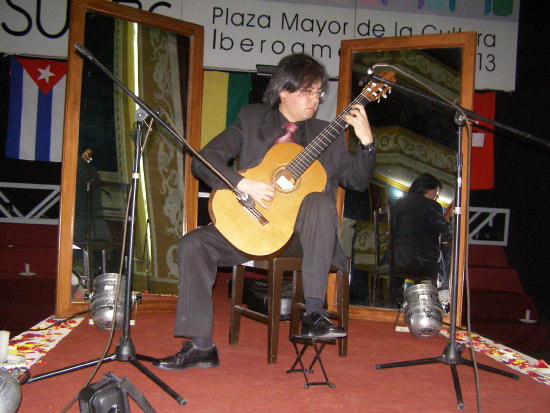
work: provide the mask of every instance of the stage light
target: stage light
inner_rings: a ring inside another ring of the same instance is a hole
[[[442,327],[443,313],[443,309],[439,300],[437,288],[428,284],[417,284],[406,289],[404,293],[404,319],[412,335],[418,338],[431,338],[438,334]]]
[[[24,370],[28,376],[28,369],[24,368],[22,369],[18,368],[14,368],[11,373],[2,367],[0,367],[0,413],[14,413],[17,411],[21,401],[21,392],[19,378],[23,372],[21,371]]]
[[[114,306],[116,294],[117,282],[119,275],[116,273],[105,273],[95,278],[94,283],[94,289],[90,296],[89,303],[89,308],[95,325],[99,330],[106,331],[110,331],[112,327],[113,321]],[[126,277],[120,277],[120,283],[116,313],[114,330],[119,331],[123,324],[125,297],[126,281]]]

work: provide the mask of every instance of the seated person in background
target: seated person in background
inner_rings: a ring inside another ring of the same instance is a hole
[[[101,179],[99,173],[92,164],[93,158],[93,148],[87,148],[77,160],[77,171],[75,197],[74,242],[75,245],[82,249],[75,253],[76,257],[83,255],[85,251],[93,250],[93,254],[88,257],[89,263],[90,278],[86,287],[91,290],[94,277],[110,271],[103,267],[102,250],[104,247],[89,248],[92,243],[110,244],[112,240],[111,232],[102,210],[101,191]],[[86,274],[86,268],[83,268],[83,274]],[[115,270],[118,271],[118,265]]]
[[[441,237],[447,238],[452,236],[452,227],[443,213],[441,205],[436,202],[442,185],[437,178],[427,172],[418,176],[411,185],[408,194],[396,202],[393,215],[394,256],[396,272],[395,276],[392,280],[392,299],[401,297],[403,290],[403,283],[407,275],[400,272],[399,267],[404,267],[424,271],[429,274],[433,285],[437,286],[444,291],[448,289],[449,278],[447,261],[451,258],[443,255],[441,248]]]

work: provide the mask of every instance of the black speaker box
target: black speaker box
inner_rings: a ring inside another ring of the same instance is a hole
[[[267,279],[261,279],[245,277],[244,281],[243,296],[243,304],[247,304],[248,308],[257,312],[267,315],[268,309],[268,298],[267,294],[268,288],[268,284]],[[286,321],[290,320],[292,296],[292,278],[284,278],[282,284],[281,308],[280,319]],[[231,295],[232,281],[231,277],[228,282],[228,290],[229,298]]]

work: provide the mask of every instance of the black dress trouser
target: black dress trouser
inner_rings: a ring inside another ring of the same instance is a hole
[[[191,231],[178,241],[178,256],[179,278],[175,331],[175,336],[200,337],[212,337],[213,316],[212,288],[215,281],[218,267],[239,265],[250,260],[231,245],[212,224]],[[328,275],[331,264],[342,270],[346,270],[346,259],[339,242],[339,222],[334,201],[322,193],[311,193],[304,199],[297,216],[293,238],[281,256],[303,256],[302,276],[305,296],[324,300],[326,295]]]

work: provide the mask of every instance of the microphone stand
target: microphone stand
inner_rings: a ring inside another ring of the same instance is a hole
[[[133,260],[136,201],[140,168],[140,159],[142,148],[142,136],[144,117],[142,112],[138,109],[136,113],[137,124],[135,134],[135,145],[131,188],[129,196],[130,198],[130,208],[128,216],[129,227],[126,234],[129,238],[127,250],[128,252],[126,269],[127,273],[126,281],[124,309],[123,334],[119,341],[114,353],[103,358],[99,358],[63,368],[29,378],[25,383],[30,383],[88,367],[96,365],[101,362],[106,362],[115,360],[129,362],[148,377],[181,405],[185,405],[188,402],[159,378],[145,367],[139,360],[152,361],[157,359],[136,353],[134,345],[130,336],[130,317],[132,302],[132,272]],[[113,317],[116,317],[116,309],[114,309]],[[113,322],[113,329],[116,324]]]
[[[218,171],[211,165],[184,139],[158,116],[158,113],[150,108],[124,85],[87,50],[76,42],[75,47],[80,54],[97,66],[137,103],[139,107],[135,115],[137,122],[135,136],[135,146],[131,187],[130,192],[130,208],[128,217],[129,227],[126,234],[129,238],[126,270],[127,274],[124,309],[123,334],[118,343],[114,353],[103,358],[99,358],[31,377],[24,383],[30,383],[99,364],[104,361],[118,361],[129,362],[149,378],[182,406],[186,404],[186,400],[143,365],[139,360],[143,360],[152,362],[158,360],[156,358],[136,353],[135,347],[130,336],[130,317],[132,302],[132,276],[134,241],[135,212],[142,148],[142,143],[143,124],[147,114],[159,123],[183,144],[187,149],[207,166],[234,192],[243,206],[251,211],[255,211],[254,203],[249,194],[244,194],[236,188]],[[116,314],[116,309],[114,309],[114,317]]]
[[[158,359],[145,355],[137,354],[132,340],[130,336],[130,318],[132,302],[132,271],[133,267],[134,235],[136,208],[136,201],[140,168],[140,159],[142,150],[143,124],[146,116],[139,108],[135,114],[137,121],[135,135],[135,145],[131,186],[129,195],[130,201],[128,220],[129,226],[126,234],[128,238],[126,266],[126,275],[123,329],[123,334],[120,338],[114,353],[110,355],[45,373],[29,378],[25,383],[30,383],[62,374],[71,372],[99,364],[101,362],[118,361],[129,362],[148,377],[163,390],[173,398],[181,405],[185,405],[187,401],[158,377],[144,366],[139,360],[143,360],[152,362]],[[114,309],[113,318],[118,310]],[[114,321],[112,325],[115,327]]]
[[[239,190],[224,176],[215,168],[183,138],[171,127],[159,117],[159,111],[155,111],[150,108],[137,96],[131,91],[121,82],[100,62],[83,46],[77,42],[74,46],[77,51],[85,58],[94,64],[102,71],[127,94],[132,98],[137,105],[163,127],[182,144],[197,158],[204,164],[233,191],[239,203],[264,226],[268,221],[255,207],[255,203],[250,195]]]
[[[465,408],[456,366],[462,364],[473,367],[474,363],[470,360],[464,359],[461,355],[466,345],[457,343],[456,338],[457,305],[458,285],[458,262],[460,234],[460,229],[462,218],[462,173],[463,161],[461,152],[462,144],[462,131],[464,123],[468,121],[470,116],[482,119],[479,115],[458,106],[451,104],[415,89],[389,81],[374,74],[372,78],[396,88],[417,95],[441,106],[447,107],[456,111],[454,121],[457,125],[458,146],[459,150],[456,157],[456,167],[455,212],[456,216],[454,221],[452,261],[452,272],[450,320],[449,340],[442,355],[436,357],[374,365],[377,370],[389,368],[421,365],[438,363],[442,363],[450,366],[457,402],[457,407],[461,410]],[[479,369],[514,379],[519,381],[519,375],[482,364],[475,363]],[[494,125],[505,127],[489,119],[483,118],[483,120]],[[525,135],[522,131],[512,130]],[[511,130],[512,128],[504,127]]]

